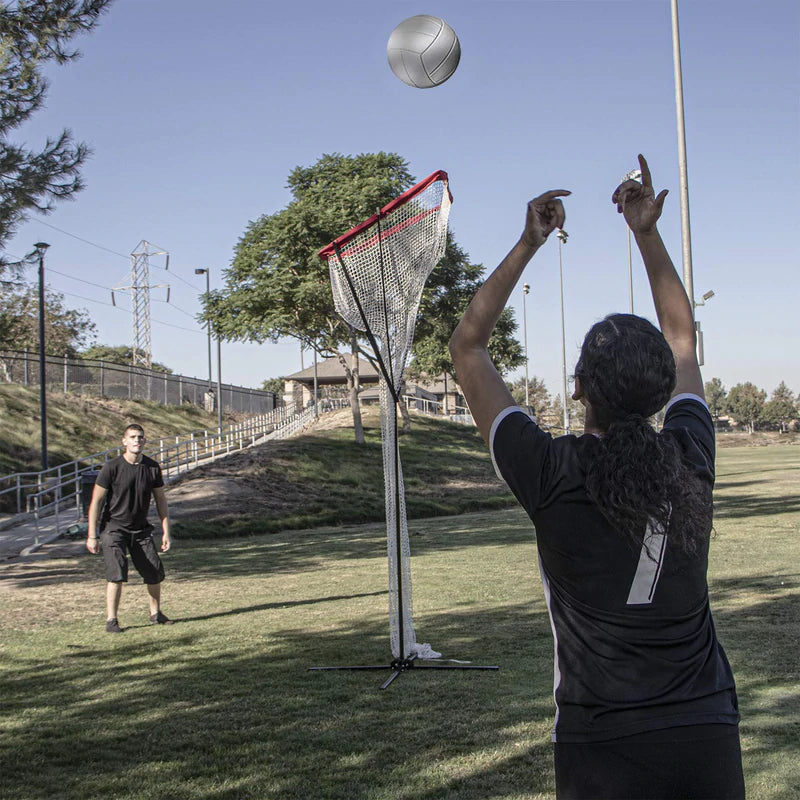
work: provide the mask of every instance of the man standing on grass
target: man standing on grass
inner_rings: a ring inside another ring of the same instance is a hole
[[[128,553],[148,588],[151,624],[173,624],[160,610],[161,584],[165,576],[163,565],[153,539],[153,528],[147,518],[151,497],[154,497],[162,528],[161,552],[169,551],[171,544],[168,509],[161,469],[157,462],[142,453],[146,437],[143,429],[138,423],[126,426],[122,440],[126,452],[103,465],[97,478],[88,513],[88,527],[87,550],[96,555],[102,546],[107,578],[107,613],[106,632],[122,633],[117,617],[123,584],[128,578]],[[103,512],[100,524],[101,536],[98,541],[98,518],[102,506]]]

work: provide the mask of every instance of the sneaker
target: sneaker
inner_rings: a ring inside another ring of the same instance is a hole
[[[113,633],[122,633],[123,629],[119,626],[117,618],[113,618],[106,621],[106,632]]]
[[[150,624],[164,624],[169,625],[173,624],[173,621],[160,611],[158,611],[157,614],[149,616],[149,620]]]

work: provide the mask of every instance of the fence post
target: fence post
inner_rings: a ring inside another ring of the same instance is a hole
[[[64,394],[66,395],[68,392],[68,355],[69,354],[65,353],[63,363],[63,378]]]
[[[104,377],[104,362],[101,358],[100,363],[100,396],[103,397],[105,396]]]
[[[168,405],[168,387],[167,374],[165,371],[164,376],[164,405]]]
[[[129,393],[128,400],[132,399],[132,387],[133,369],[132,365],[128,367],[128,376],[129,374],[128,387]]]
[[[28,350],[26,347],[25,351],[24,370],[24,385],[27,386],[29,385],[29,357]]]

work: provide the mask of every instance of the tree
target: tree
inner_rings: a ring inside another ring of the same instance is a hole
[[[286,208],[274,214],[262,216],[250,224],[236,246],[232,265],[225,273],[226,287],[208,295],[202,319],[210,321],[214,332],[229,340],[274,341],[286,336],[298,339],[305,347],[316,350],[322,358],[338,357],[346,375],[353,413],[356,442],[364,443],[358,399],[359,384],[358,355],[364,353],[357,332],[348,328],[335,311],[327,266],[318,257],[318,250],[362,221],[413,184],[406,162],[396,154],[382,152],[355,156],[323,155],[311,168],[297,167],[289,174],[288,185],[293,198]],[[347,346],[352,354],[351,364],[343,357]]]
[[[346,375],[354,419],[356,441],[364,442],[358,399],[359,383],[358,369],[359,357],[374,358],[361,333],[348,328],[335,311],[328,268],[318,255],[318,251],[414,184],[405,160],[395,153],[379,153],[353,156],[323,155],[312,167],[295,167],[287,181],[293,198],[283,210],[250,223],[237,245],[231,266],[225,273],[226,287],[208,295],[201,320],[209,320],[214,331],[225,339],[261,342],[292,336],[324,358],[338,357]],[[482,267],[469,264],[466,255],[449,238],[442,272],[432,275],[431,289],[419,312],[423,322],[417,333],[415,355],[434,376],[452,368],[446,344],[466,296],[474,293]],[[516,362],[511,344],[504,351],[497,345],[502,364],[512,366]],[[512,316],[504,316],[505,331],[516,328]],[[351,363],[344,357],[347,349],[353,354]],[[448,287],[453,290],[453,298],[446,299]],[[459,270],[467,270],[467,277],[459,276]]]
[[[762,415],[767,393],[749,382],[732,387],[728,394],[728,409],[736,421],[747,426],[749,433],[753,433],[756,425]]]
[[[65,129],[56,138],[48,139],[39,153],[8,142],[9,134],[43,106],[49,84],[41,72],[48,61],[63,64],[80,56],[78,51],[66,49],[68,42],[78,33],[92,29],[112,0],[19,0],[0,5],[0,247],[8,240],[32,208],[46,214],[52,210],[55,201],[71,197],[83,187],[80,177],[80,168],[90,153],[87,144],[74,142],[70,131]],[[0,256],[0,271],[12,264]]]
[[[546,424],[551,428],[559,435],[564,433],[563,404],[561,394],[557,394],[553,399],[549,408],[543,418]],[[567,402],[567,409],[570,425],[570,432],[576,434],[580,434],[583,430],[585,422],[585,407],[578,401],[574,400],[570,397]]]
[[[452,333],[475,294],[482,284],[483,265],[470,263],[468,255],[455,242],[448,231],[444,256],[431,274],[424,289],[417,318],[412,349],[413,359],[407,373],[415,377],[422,375],[437,376],[445,372],[456,379],[448,344]],[[505,308],[491,336],[488,348],[490,356],[501,375],[525,362],[522,347],[513,336],[517,328],[512,309]]]
[[[788,425],[800,416],[794,393],[786,386],[785,382],[781,382],[779,386],[774,390],[770,399],[764,406],[763,415],[764,420],[776,426],[782,434],[787,431]]]
[[[123,345],[121,346],[93,345],[79,354],[81,358],[93,360],[100,360],[111,363],[129,366],[133,365],[133,350],[132,346]],[[151,362],[150,370],[161,373],[174,374],[172,369],[158,362]]]
[[[276,377],[264,380],[262,384],[262,390],[272,392],[278,397],[282,396],[284,392],[284,385],[285,377]]]
[[[718,423],[721,414],[725,412],[727,407],[727,392],[721,380],[715,377],[704,384],[705,397],[711,414],[715,422]]]
[[[533,414],[537,420],[542,418],[547,414],[551,404],[551,398],[549,392],[542,379],[535,376],[531,376],[528,381],[528,397],[529,405],[533,410]],[[525,377],[522,376],[507,385],[515,402],[521,406],[525,405],[526,396],[525,387]]]
[[[39,351],[39,305],[38,286],[29,285],[15,286],[0,286],[0,339],[4,349]],[[45,353],[53,355],[75,357],[80,348],[94,339],[96,328],[87,311],[66,308],[63,295],[45,288]]]

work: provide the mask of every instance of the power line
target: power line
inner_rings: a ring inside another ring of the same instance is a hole
[[[33,221],[48,227],[92,246],[129,260],[130,256],[114,251],[109,248],[97,244],[91,241],[66,231],[40,219],[33,219]]]
[[[128,260],[130,259],[130,255],[123,254],[79,236],[53,225],[40,219],[32,220],[60,232],[75,239]],[[179,274],[172,272],[170,274],[191,288],[197,291],[203,291],[197,286],[182,278]],[[153,264],[153,268],[168,271],[164,268]],[[48,271],[52,272],[55,270],[49,269]]]

